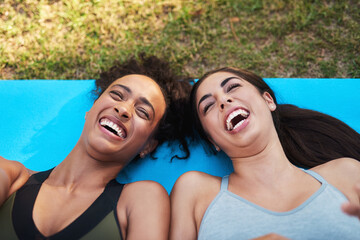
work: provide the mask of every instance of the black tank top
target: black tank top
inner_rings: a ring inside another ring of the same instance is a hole
[[[114,179],[109,182],[100,196],[93,202],[91,206],[69,225],[59,232],[53,235],[46,237],[41,234],[36,227],[32,217],[34,204],[42,183],[48,178],[52,170],[37,173],[31,176],[28,180],[17,192],[13,194],[1,208],[6,207],[8,210],[1,209],[0,214],[0,222],[4,220],[7,211],[11,212],[13,229],[4,229],[0,226],[0,239],[4,239],[1,236],[12,236],[11,231],[14,231],[19,239],[47,239],[51,240],[76,239],[121,239],[120,225],[118,221],[117,210],[117,203],[124,185],[119,183]],[[10,231],[5,235],[3,231]],[[9,217],[8,221],[12,221]]]

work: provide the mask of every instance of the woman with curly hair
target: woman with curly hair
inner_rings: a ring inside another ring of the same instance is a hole
[[[170,213],[169,200],[167,193],[161,185],[152,181],[142,181],[125,184],[121,184],[115,181],[117,174],[133,159],[152,153],[160,143],[170,140],[179,140],[183,145],[183,149],[189,153],[183,133],[179,132],[182,122],[173,120],[177,118],[174,114],[181,114],[183,104],[189,95],[190,85],[174,74],[168,63],[153,56],[149,57],[141,56],[139,60],[133,58],[122,64],[117,64],[108,71],[101,74],[96,83],[99,96],[87,113],[83,131],[76,145],[64,160],[56,167],[47,171],[35,173],[25,168],[21,163],[0,158],[0,239],[168,239],[168,234]]]

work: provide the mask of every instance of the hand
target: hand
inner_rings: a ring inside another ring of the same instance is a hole
[[[358,201],[356,203],[352,202],[343,203],[341,207],[344,212],[349,215],[357,217],[360,221],[360,183],[357,183],[354,187],[356,193],[358,197]]]
[[[277,234],[275,233],[269,233],[271,234],[267,234],[263,236],[253,239],[254,240],[287,240],[289,239],[285,237]]]

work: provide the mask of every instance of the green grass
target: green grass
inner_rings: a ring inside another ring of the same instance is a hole
[[[223,66],[234,66],[251,70],[264,77],[319,77],[360,78],[360,2],[356,0],[262,0],[198,0],[190,1],[168,0],[139,0],[125,1],[103,0],[0,0],[0,79],[88,79],[97,78],[102,70],[109,68],[115,60],[123,61],[130,56],[145,52],[169,59],[177,69],[198,77],[206,71]]]

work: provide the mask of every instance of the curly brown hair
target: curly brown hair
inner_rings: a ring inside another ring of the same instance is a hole
[[[158,141],[158,145],[167,142],[171,143],[178,142],[181,150],[186,154],[183,156],[174,155],[172,158],[184,159],[189,157],[190,153],[188,146],[187,138],[191,132],[188,129],[189,121],[185,116],[189,116],[188,98],[191,90],[190,78],[187,76],[182,76],[175,74],[175,70],[170,65],[170,63],[155,56],[145,56],[144,54],[140,54],[138,58],[134,57],[134,56],[122,63],[117,62],[107,71],[102,72],[99,79],[95,80],[96,88],[95,92],[98,97],[104,92],[111,83],[120,78],[130,74],[140,74],[151,78],[158,84],[164,96],[167,107],[165,113],[160,122],[157,130],[154,135],[154,138]],[[151,156],[154,157],[156,149],[152,152]]]

